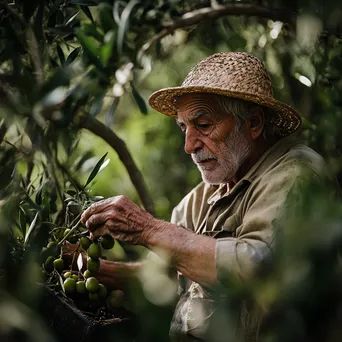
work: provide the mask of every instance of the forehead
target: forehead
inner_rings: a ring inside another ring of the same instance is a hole
[[[187,115],[196,114],[196,112],[203,112],[208,115],[215,117],[219,117],[221,113],[222,115],[222,110],[218,103],[218,102],[215,96],[211,94],[199,93],[193,93],[189,94],[186,94],[179,97],[176,101],[177,114],[178,118],[186,119]]]

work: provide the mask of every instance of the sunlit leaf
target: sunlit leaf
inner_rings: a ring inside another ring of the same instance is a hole
[[[77,260],[77,265],[80,272],[83,266],[83,260],[82,253],[79,253]]]
[[[110,161],[110,159],[107,159],[101,166],[98,172],[99,173],[104,169],[106,168]]]
[[[37,221],[39,213],[40,212],[37,212],[27,232],[25,236],[24,243],[26,245],[32,232],[36,226]]]
[[[102,165],[102,164],[106,163],[106,167],[108,165],[108,161],[105,162],[105,159],[108,153],[107,151],[104,156],[102,156],[100,160],[98,162],[93,169],[86,182],[84,186],[84,188],[93,180],[100,171],[100,169],[103,170]]]
[[[64,25],[66,26],[70,24],[77,16],[79,13],[79,11],[76,12],[72,14],[68,17],[65,20],[65,21]]]
[[[130,82],[132,89],[132,94],[142,114],[148,114],[148,111],[145,99],[142,96],[137,90],[132,81]]]
[[[65,293],[64,282],[62,277],[57,271],[59,282],[63,292]]]

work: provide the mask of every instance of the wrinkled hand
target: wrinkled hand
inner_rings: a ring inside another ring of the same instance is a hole
[[[147,246],[152,232],[156,229],[155,218],[150,214],[136,205],[136,204],[124,196],[118,196],[97,202],[92,205],[82,214],[81,221],[94,236],[109,234],[115,239],[135,244]]]

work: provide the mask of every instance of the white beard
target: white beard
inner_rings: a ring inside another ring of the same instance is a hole
[[[192,158],[197,165],[201,173],[203,181],[210,184],[218,184],[227,183],[235,176],[242,164],[251,153],[251,147],[248,142],[240,131],[240,127],[236,125],[233,130],[225,140],[221,144],[219,147],[219,151],[216,155],[208,151],[199,150],[198,152],[192,154]],[[215,159],[214,166],[212,165],[205,166],[199,165],[197,163],[210,159]]]

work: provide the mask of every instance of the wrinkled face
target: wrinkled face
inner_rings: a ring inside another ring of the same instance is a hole
[[[185,134],[185,151],[192,156],[193,160],[201,172],[202,178],[205,182],[213,184],[227,183],[233,179],[245,159],[250,155],[251,147],[245,132],[241,130],[239,125],[233,116],[223,112],[223,110],[216,100],[214,96],[209,94],[188,94],[180,97],[177,101],[177,124]]]

